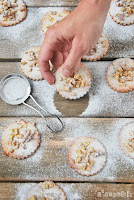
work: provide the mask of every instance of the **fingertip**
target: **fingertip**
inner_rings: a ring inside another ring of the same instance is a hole
[[[63,68],[62,72],[63,76],[68,77],[72,75],[71,71],[69,71],[69,70],[65,68],[66,69]]]

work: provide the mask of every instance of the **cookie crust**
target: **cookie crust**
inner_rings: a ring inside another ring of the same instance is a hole
[[[19,23],[25,19],[27,14],[27,11],[26,6],[23,0],[16,0],[16,3],[12,3],[14,1],[12,0],[13,1],[10,0],[8,4],[6,2],[8,1],[4,0],[0,2],[0,25],[6,27],[15,25]],[[11,6],[10,5],[11,2]],[[12,17],[14,18],[11,18]]]
[[[48,196],[48,198],[55,197],[55,200],[66,200],[66,197],[64,191],[57,185],[53,182],[51,181],[46,181],[44,182],[42,184],[42,182],[32,188],[31,189],[28,194],[26,200],[28,200],[33,196],[35,195],[37,199],[43,197],[47,198]]]
[[[71,13],[69,11],[64,9],[65,10],[57,11],[50,11],[44,14],[44,15],[42,19],[41,26],[43,32],[46,33],[46,32],[49,28],[50,27],[54,24],[59,21],[65,17],[69,14]]]
[[[85,54],[82,58],[82,60],[91,61],[95,61],[99,60],[104,57],[107,53],[109,48],[109,43],[108,39],[105,34],[102,33],[102,34],[98,42],[95,46],[89,53]]]
[[[130,123],[125,124],[121,129],[118,136],[118,141],[121,149],[124,153],[125,154],[132,159],[134,159],[134,130],[133,132],[134,128],[134,122],[130,122]]]
[[[68,157],[69,164],[71,168],[77,172],[79,174],[83,176],[91,176],[96,174],[101,171],[104,167],[106,163],[107,158],[107,154],[105,148],[101,142],[96,139],[92,137],[80,137],[82,138],[77,138],[72,144],[69,150]],[[89,159],[91,163],[89,164]],[[91,159],[88,157],[91,156]],[[91,160],[94,158],[94,161]],[[86,167],[85,169],[85,165],[87,165]],[[89,150],[89,154],[88,152]]]
[[[58,69],[55,74],[56,82],[55,81],[55,86],[60,95],[66,98],[67,99],[79,99],[79,98],[84,96],[89,90],[91,86],[91,76],[90,72],[88,68],[82,64],[80,64],[80,65],[74,74],[73,77],[64,77],[62,73],[62,66],[58,68]],[[73,78],[76,76],[78,75],[79,76],[78,80]],[[79,86],[77,86],[77,81],[78,83],[79,81]],[[80,84],[84,83],[83,84],[83,85]],[[70,79],[72,80],[69,80]]]
[[[40,72],[38,62],[38,56],[40,49],[40,47],[31,47],[29,50],[25,51],[22,57],[21,62],[21,69],[24,75],[28,78],[32,80],[37,81],[42,80],[43,78]]]
[[[22,120],[19,120],[14,122],[7,127],[5,127],[3,132],[2,134],[1,141],[2,147],[4,151],[4,154],[19,160],[22,159],[24,159],[30,156],[36,151],[39,146],[40,142],[40,135],[35,125],[35,123]]]

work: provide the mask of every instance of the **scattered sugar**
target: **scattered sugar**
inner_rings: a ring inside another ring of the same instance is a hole
[[[78,189],[74,187],[77,185],[73,184],[61,183],[56,183],[58,186],[62,188],[66,195],[68,200],[82,200],[81,196],[80,195],[78,190],[77,192],[74,190]],[[16,184],[15,187],[16,191],[17,189],[16,194],[16,200],[25,200],[30,189],[36,185],[38,185],[38,183],[34,184],[36,183],[21,183],[23,184],[19,183],[21,184]]]
[[[129,117],[134,116],[133,107],[132,100],[133,102],[134,96],[134,91],[126,93],[120,93],[113,90],[107,84],[105,76],[107,67],[108,67],[111,62],[96,62],[92,63],[91,62],[87,63],[84,63],[90,70],[92,78],[92,82],[91,87],[89,91],[89,104],[87,108],[80,116],[101,117],[103,116],[108,117]]]
[[[26,85],[25,80],[24,80],[21,78],[9,78],[11,79],[7,79],[7,80],[4,84],[3,92],[6,98],[10,101],[16,101],[22,99],[25,95],[27,90],[27,86]]]
[[[41,46],[44,38],[44,34],[41,29],[41,21],[43,16],[45,12],[57,10],[66,9],[70,11],[73,9],[71,8],[65,7],[59,8],[53,7],[44,8],[46,7],[37,8],[33,8],[29,7],[28,10],[26,19],[18,25],[10,27],[0,27],[0,37],[1,39],[0,48],[3,49],[2,57],[5,58],[21,58],[22,55],[25,50],[31,48],[29,47],[37,46]],[[134,29],[134,25],[126,26],[122,26],[113,21],[109,15],[110,14],[108,14],[106,22],[105,21],[104,32],[108,38],[110,43],[110,47],[109,51],[105,57],[105,58],[124,57],[134,57],[134,50],[133,46],[134,34],[133,36]],[[4,46],[8,46],[8,52],[7,50]],[[35,39],[36,36],[36,41]]]
[[[27,195],[29,191],[31,188],[32,187],[37,184],[32,183],[28,184],[30,183],[19,183],[21,184],[16,184],[15,187],[16,191],[17,189],[16,196],[15,200],[26,200]]]
[[[129,180],[134,180],[134,160],[126,156],[122,151],[119,146],[118,141],[118,136],[119,132],[123,125],[129,122],[133,121],[133,119],[103,119],[69,118],[64,118],[63,121],[65,125],[64,130],[60,133],[56,134],[50,133],[49,129],[44,129],[44,124],[42,119],[37,119],[36,117],[37,127],[41,136],[41,144],[39,148],[36,153],[32,156],[24,160],[16,160],[9,157],[6,158],[8,162],[4,162],[0,170],[3,175],[5,176],[17,178],[22,178],[26,180],[37,180],[41,181],[49,179],[52,180],[69,181],[71,176],[71,180],[105,181],[116,181],[128,179],[128,172],[129,174]],[[97,174],[93,176],[89,177],[85,177],[77,174],[74,170],[70,168],[68,161],[68,150],[72,142],[78,137],[83,137],[81,136],[86,136],[93,137],[97,138],[105,147],[107,152],[107,159],[106,166]],[[36,163],[36,155],[38,158]],[[36,168],[36,173],[34,172]],[[2,122],[3,124],[6,122]],[[12,159],[12,163],[10,160]]]
[[[113,21],[109,14],[108,14],[104,27],[104,32],[108,38],[109,40],[109,44],[110,44],[108,53],[106,54],[105,58],[112,58],[127,57],[134,58],[134,47],[133,49],[134,43],[134,25],[126,26],[124,26],[120,25]]]

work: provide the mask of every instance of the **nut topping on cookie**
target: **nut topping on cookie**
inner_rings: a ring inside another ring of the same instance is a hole
[[[44,183],[40,183],[35,186],[30,190],[26,199],[27,200],[33,200],[35,199],[31,199],[36,197],[37,200],[62,200],[66,200],[66,197],[62,189],[53,182],[51,181],[45,181]]]
[[[2,146],[6,155],[10,155],[11,157],[19,159],[23,159],[29,156],[33,153],[35,152],[39,145],[40,141],[40,137],[36,127],[35,127],[34,123],[28,122],[22,121],[24,120],[19,120],[9,125],[9,127],[5,128],[1,139]],[[27,124],[27,126],[24,125]]]
[[[133,90],[134,88],[134,60],[129,58],[121,58],[113,61],[111,65],[109,66],[107,70],[106,75],[107,82],[110,87],[116,91],[121,92],[128,92]]]
[[[114,21],[122,25],[129,25],[133,23],[134,23],[134,1],[132,0],[128,1],[130,0],[113,0],[111,4],[110,10],[109,11],[110,15]]]
[[[73,76],[68,77],[64,77],[62,73],[62,66],[58,68],[58,69],[55,74],[56,80],[56,88],[59,93],[64,97],[68,99],[76,99],[82,97],[88,92],[90,87],[91,87],[91,77],[89,69],[82,64],[80,64],[80,65],[77,69],[72,75]]]
[[[97,43],[94,48],[93,48],[85,54],[82,58],[82,60],[93,61],[99,60],[106,55],[107,51],[108,51],[109,45],[108,38],[102,33],[101,37],[100,37],[98,42]]]
[[[81,138],[76,139],[72,144],[70,148],[68,157],[70,166],[79,174],[83,175],[84,176],[88,176],[93,175],[100,171],[104,166],[106,161],[106,153],[105,149],[101,143],[97,140],[94,138],[85,137],[81,137]]]
[[[126,155],[133,159],[134,159],[134,122],[131,122],[127,124],[123,126],[124,127],[120,130],[119,137],[119,143],[122,150]]]
[[[54,24],[62,19],[67,16],[70,12],[66,10],[61,10],[59,11],[51,11],[44,14],[41,24],[41,26],[42,30],[45,34],[48,29],[49,28]]]
[[[33,47],[29,49],[30,50],[25,51],[21,61],[21,67],[22,71],[24,74],[24,75],[33,80],[42,80],[43,78],[40,72],[38,62],[38,56],[40,49],[39,47]]]
[[[26,16],[26,7],[23,1],[21,0],[15,0],[17,1],[11,0],[1,0],[0,3],[0,24],[3,26],[9,26],[14,25],[22,21]]]

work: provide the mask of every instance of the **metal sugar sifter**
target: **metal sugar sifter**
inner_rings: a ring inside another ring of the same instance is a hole
[[[31,87],[29,82],[23,75],[19,74],[9,74],[2,79],[0,83],[0,90],[1,98],[7,103],[12,105],[16,105],[23,104],[31,108],[37,112],[45,121],[47,123],[45,123],[46,125],[51,131],[56,133],[62,131],[64,127],[63,123],[60,118],[56,115],[54,115],[50,113],[39,105],[30,93],[31,93]],[[46,112],[50,115],[57,118],[59,122],[61,127],[59,128],[56,127],[55,129],[53,128],[48,124],[46,119],[40,111],[30,105],[24,102],[30,97],[37,106],[42,110]]]

